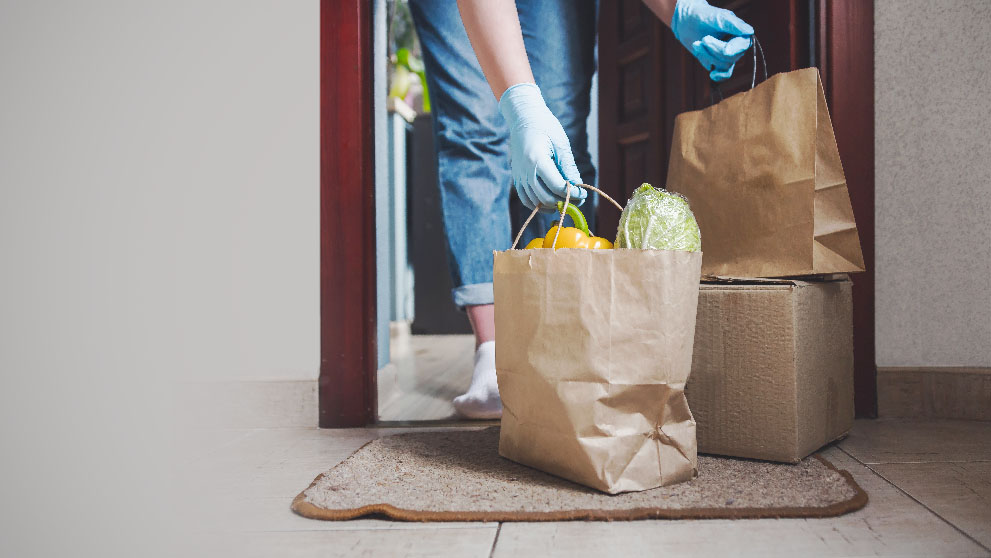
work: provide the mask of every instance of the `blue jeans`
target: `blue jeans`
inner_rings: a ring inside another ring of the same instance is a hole
[[[461,307],[493,303],[492,273],[493,251],[507,250],[529,211],[515,198],[511,222],[511,197],[516,198],[510,170],[508,129],[468,39],[455,0],[410,0],[409,4],[423,52],[432,108],[440,192],[455,305]],[[596,1],[592,0],[516,0],[524,41],[534,77],[550,110],[559,119],[570,140],[575,160],[584,183],[595,184],[595,172],[589,152],[586,127],[591,81],[595,66]],[[523,245],[546,232],[555,219],[555,215],[537,214],[521,240]],[[582,209],[593,227],[596,200],[591,194]]]

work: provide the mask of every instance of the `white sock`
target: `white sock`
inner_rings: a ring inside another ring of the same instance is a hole
[[[467,392],[453,400],[453,405],[460,415],[466,418],[479,419],[494,419],[502,417],[502,406],[498,390],[495,362],[495,341],[490,341],[481,344],[475,351],[474,368],[471,384]]]

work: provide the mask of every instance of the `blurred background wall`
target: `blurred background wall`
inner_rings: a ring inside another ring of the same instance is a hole
[[[991,23],[991,3],[984,0],[958,0],[939,2],[920,0],[876,0],[875,5],[876,243],[876,306],[877,362],[880,367],[991,367],[991,130],[991,35],[986,31]]]

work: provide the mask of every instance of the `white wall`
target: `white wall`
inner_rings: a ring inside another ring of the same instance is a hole
[[[875,7],[876,185],[876,306],[877,362],[879,366],[958,366],[991,367],[991,33],[991,3],[986,0],[876,0]]]
[[[62,547],[87,556],[100,532],[114,534],[101,540],[125,555],[146,554],[151,549],[130,544],[146,535],[143,520],[154,520],[157,492],[147,479],[161,469],[167,390],[174,380],[317,378],[319,361],[319,184],[319,4],[314,0],[288,2],[245,0],[145,2],[98,0],[75,2],[0,0],[0,399],[0,556],[49,555]],[[133,500],[145,497],[149,506],[143,514],[133,513]],[[111,531],[98,531],[104,519],[116,521]],[[38,517],[53,519],[44,528]]]

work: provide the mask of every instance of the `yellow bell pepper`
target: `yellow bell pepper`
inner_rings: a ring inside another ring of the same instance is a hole
[[[569,203],[566,208],[562,202],[558,202],[558,209],[572,217],[575,227],[564,227],[558,235],[557,233],[558,225],[552,226],[544,238],[535,238],[527,244],[526,249],[547,248],[576,248],[599,249],[613,249],[613,243],[606,239],[601,237],[592,236],[588,229],[586,220],[580,210]],[[557,240],[555,245],[555,234],[557,234]]]
[[[558,226],[554,225],[548,232],[543,240],[543,248],[587,248],[589,238],[587,234],[578,228],[572,227],[564,227],[557,236],[556,245],[554,242],[556,233]]]
[[[613,249],[613,243],[607,239],[600,237],[593,236],[593,237],[588,238],[588,244],[587,248],[594,249]]]

